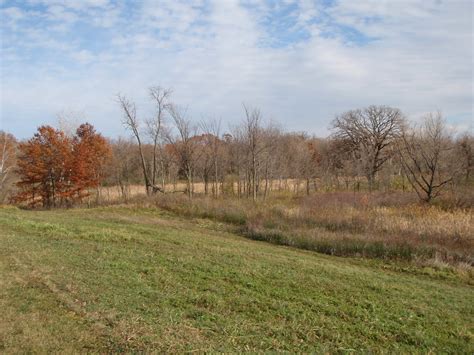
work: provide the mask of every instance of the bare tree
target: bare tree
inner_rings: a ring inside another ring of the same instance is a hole
[[[173,120],[178,136],[174,137],[170,132],[167,136],[168,141],[173,147],[187,182],[187,193],[189,198],[192,198],[194,191],[194,173],[195,165],[198,155],[195,136],[197,133],[197,129],[186,116],[186,110],[181,109],[171,104],[168,110]]]
[[[3,131],[0,131],[0,202],[2,202],[8,193],[12,181],[13,171],[16,164],[16,140],[12,135],[7,133]]]
[[[86,114],[82,111],[77,111],[70,109],[64,109],[56,114],[57,124],[57,128],[65,133],[67,136],[72,137],[75,133],[77,128],[81,123],[86,121]]]
[[[201,129],[204,135],[206,147],[205,153],[206,157],[206,161],[210,162],[209,167],[212,171],[213,178],[212,191],[213,195],[216,196],[219,194],[219,189],[218,185],[221,165],[219,161],[220,153],[223,144],[219,137],[220,137],[221,124],[221,120],[211,119],[212,120],[205,121],[201,123]],[[205,192],[207,195],[207,181],[205,181]]]
[[[408,180],[422,201],[429,202],[440,194],[443,188],[448,183],[453,180],[455,172],[450,169],[450,163],[448,158],[448,154],[452,148],[451,140],[446,131],[446,127],[444,121],[440,112],[433,114],[431,113],[424,117],[422,125],[411,130],[403,133],[398,151],[401,163]]]
[[[270,193],[272,181],[274,177],[275,172],[277,163],[279,142],[281,137],[281,129],[274,124],[271,123],[265,127],[262,127],[261,134],[260,132],[261,139],[260,162],[259,166],[261,166],[264,181],[263,190],[263,196],[265,200]]]
[[[312,180],[315,191],[317,187],[316,182],[316,178],[318,171],[319,166],[321,159],[320,154],[317,147],[317,141],[314,139],[308,139],[305,137],[301,137],[299,148],[298,156],[299,170],[302,178],[306,179],[306,194],[309,195],[310,191],[311,182]]]
[[[146,121],[149,135],[152,141],[153,147],[151,175],[151,184],[156,187],[156,179],[158,167],[158,153],[160,153],[160,157],[159,161],[161,168],[160,170],[162,175],[162,186],[161,188],[164,192],[165,186],[165,171],[162,147],[160,144],[160,140],[163,136],[162,131],[165,115],[171,104],[169,100],[172,93],[171,89],[165,89],[159,86],[154,86],[149,88],[149,93],[152,100],[154,101],[156,110],[154,117]]]
[[[143,149],[143,144],[140,135],[140,131],[139,129],[140,123],[137,117],[136,108],[135,103],[131,101],[123,95],[118,94],[117,99],[123,111],[124,117],[122,122],[125,127],[131,130],[138,143],[138,147],[141,161],[141,165],[144,178],[147,195],[149,195],[153,193],[155,189],[150,178],[148,173],[148,169]]]
[[[393,144],[400,135],[404,124],[404,120],[402,114],[398,109],[385,106],[370,106],[366,108],[349,111],[344,113],[336,118],[332,123],[335,138],[350,142],[352,150],[357,153],[357,156],[360,160],[363,171],[368,181],[370,190],[374,187],[375,178],[377,173],[390,156],[388,147]]]
[[[231,133],[225,134],[224,135],[225,149],[224,152],[229,175],[230,173],[231,179],[232,193],[234,193],[234,188],[236,188],[236,193],[239,199],[240,198],[247,194],[246,189],[246,172],[247,152],[242,125],[231,127]],[[234,186],[236,182],[237,186]]]
[[[109,185],[113,185],[119,188],[122,198],[126,201],[130,194],[130,184],[141,181],[141,167],[139,162],[136,158],[138,147],[131,139],[126,139],[119,137],[119,138],[110,142],[112,150],[112,158],[108,162],[107,169],[110,173],[106,181]]]
[[[373,189],[374,185],[392,188],[394,175],[407,175],[421,199],[428,201],[438,196],[443,187],[450,181],[456,184],[472,179],[473,155],[472,136],[466,135],[456,140],[454,150],[454,141],[448,137],[433,115],[419,130],[408,131],[404,117],[398,109],[385,106],[374,106],[346,112],[335,118],[332,123],[333,135],[327,139],[318,139],[303,133],[286,133],[273,124],[264,124],[259,109],[243,105],[245,116],[241,123],[231,128],[231,134],[221,135],[221,122],[212,119],[195,126],[186,115],[186,111],[175,106],[170,102],[171,90],[160,87],[150,87],[149,94],[155,105],[156,112],[152,118],[145,121],[147,127],[141,127],[134,103],[123,96],[118,95],[118,101],[124,114],[123,124],[132,132],[137,144],[133,144],[133,151],[138,152],[133,162],[134,180],[142,172],[148,194],[159,191],[164,192],[167,183],[173,183],[176,191],[178,179],[186,180],[186,192],[192,199],[196,181],[203,182],[205,193],[215,196],[228,192],[256,200],[260,197],[265,198],[274,190],[274,186],[299,193],[306,183],[306,193],[320,188],[339,189],[345,184],[345,189],[359,190],[361,180],[367,179],[369,188]],[[453,171],[463,171],[456,180],[452,180]],[[126,187],[127,182],[117,175],[118,184]],[[447,159],[448,151],[456,155],[456,159]],[[442,139],[437,136],[437,130],[441,130]],[[442,141],[438,152],[435,145]],[[117,155],[124,153],[117,149]],[[115,162],[120,170],[122,165]]]
[[[472,171],[474,170],[474,138],[470,133],[465,133],[457,140],[456,145],[456,156],[459,160],[459,164],[462,171],[462,175],[466,183],[469,182],[472,175]]]
[[[262,145],[261,134],[262,129],[261,124],[262,117],[259,109],[255,108],[251,109],[244,104],[245,117],[244,126],[244,137],[247,150],[248,165],[247,168],[249,184],[251,191],[252,198],[255,202],[257,198],[258,188],[259,156],[263,149]],[[250,188],[246,191],[250,192]]]

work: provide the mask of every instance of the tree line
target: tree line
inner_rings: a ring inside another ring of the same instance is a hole
[[[27,141],[18,143],[14,137],[4,132],[0,133],[0,197],[5,197],[10,190],[11,201],[49,207],[74,203],[83,199],[102,184],[119,186],[122,196],[127,199],[128,187],[133,184],[143,184],[148,195],[176,192],[172,186],[183,180],[186,187],[181,191],[193,199],[197,182],[204,185],[204,194],[213,196],[232,195],[241,198],[266,199],[273,190],[290,189],[296,193],[341,189],[364,189],[397,188],[414,190],[422,201],[429,202],[441,194],[447,186],[472,185],[472,171],[474,164],[474,140],[471,134],[454,135],[448,128],[440,112],[428,114],[417,124],[410,123],[399,109],[387,106],[371,106],[341,113],[330,124],[331,135],[322,139],[303,132],[286,132],[277,124],[265,120],[260,109],[243,105],[241,121],[224,132],[220,120],[212,119],[195,123],[186,110],[172,101],[172,90],[156,86],[149,89],[149,98],[154,105],[154,114],[146,120],[141,116],[135,102],[123,95],[117,95],[117,104],[122,110],[122,125],[132,133],[130,138],[105,139],[89,124],[82,124],[73,136],[51,127],[40,127],[34,137]]]

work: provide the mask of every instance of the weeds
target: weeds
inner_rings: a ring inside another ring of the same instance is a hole
[[[429,260],[435,258],[440,261],[452,264],[462,263],[473,266],[474,232],[474,217],[471,209],[449,209],[416,203],[416,198],[411,194],[322,193],[308,197],[291,198],[281,195],[256,203],[242,199],[228,198],[212,199],[204,197],[198,197],[190,201],[186,197],[177,195],[158,196],[152,199],[136,198],[133,203],[152,205],[185,217],[205,218],[233,225],[243,235],[249,238],[340,256],[357,256],[375,258],[412,260],[417,259]]]

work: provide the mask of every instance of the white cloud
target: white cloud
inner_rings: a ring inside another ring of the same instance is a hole
[[[27,0],[27,2],[33,5],[42,5],[47,7],[58,6],[63,6],[63,7],[75,10],[83,10],[89,8],[96,8],[94,7],[100,8],[105,7],[109,4],[109,0],[79,0],[81,1],[73,0]]]
[[[237,1],[142,1],[139,6],[127,8],[104,1],[65,2],[41,0],[55,16],[59,24],[83,22],[110,32],[107,42],[96,43],[94,37],[89,38],[90,46],[76,39],[67,41],[45,28],[22,27],[22,9],[8,11],[13,23],[5,25],[16,36],[7,47],[9,71],[2,71],[2,122],[21,135],[30,134],[47,116],[54,120],[54,114],[64,108],[84,111],[99,128],[109,134],[119,134],[122,130],[119,124],[119,112],[112,96],[119,91],[132,96],[140,105],[140,114],[147,115],[146,87],[155,84],[173,87],[176,101],[189,106],[190,112],[198,121],[203,116],[218,116],[230,123],[242,117],[241,105],[243,101],[260,106],[265,115],[281,121],[287,128],[325,134],[330,120],[340,111],[371,104],[396,105],[412,117],[430,110],[442,109],[454,126],[468,126],[473,115],[472,66],[472,5],[466,1],[340,1],[333,7],[325,8],[311,1],[294,1],[295,26],[308,33],[309,38],[278,47],[262,46],[262,39],[269,36],[270,29],[264,26],[262,19],[272,15],[272,8],[265,2],[252,2],[244,6]],[[58,51],[60,60],[32,61],[18,60],[19,47],[36,47]],[[344,37],[346,27],[352,28],[361,39],[375,39],[361,44]],[[24,35],[28,42],[17,42],[19,34]]]
[[[95,56],[93,54],[86,50],[80,50],[79,52],[73,53],[72,57],[79,62],[83,64],[86,64],[92,62],[95,58]]]

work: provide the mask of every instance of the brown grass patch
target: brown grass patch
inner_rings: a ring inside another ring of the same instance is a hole
[[[255,203],[245,199],[225,198],[215,199],[200,197],[189,200],[183,196],[157,196],[151,199],[135,200],[133,203],[153,205],[183,216],[190,217],[207,218],[237,226],[241,233],[250,238],[341,256],[357,256],[413,260],[418,259],[428,260],[436,258],[441,261],[452,264],[465,263],[473,266],[474,234],[474,215],[472,209],[456,209],[448,210],[435,206],[416,204],[416,197],[411,194],[401,194],[390,196],[381,194],[321,193],[310,197],[296,198],[286,196],[276,196],[268,200]]]

